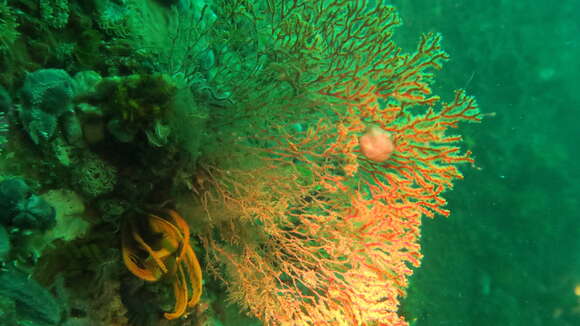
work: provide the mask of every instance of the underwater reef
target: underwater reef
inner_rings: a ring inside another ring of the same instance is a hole
[[[411,275],[421,262],[420,234],[422,217],[449,216],[444,195],[462,175],[459,167],[474,162],[455,129],[463,122],[479,122],[482,117],[473,98],[458,90],[446,104],[430,90],[437,72],[448,59],[437,33],[424,33],[413,52],[404,52],[392,39],[402,19],[388,1],[294,0],[88,0],[0,1],[0,119],[1,127],[0,188],[0,258],[4,267],[0,271],[0,311],[16,326],[32,322],[44,325],[409,325],[397,311]]]

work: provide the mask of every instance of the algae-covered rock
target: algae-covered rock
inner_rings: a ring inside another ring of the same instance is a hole
[[[56,225],[47,235],[51,240],[60,239],[66,241],[70,241],[85,235],[90,227],[90,223],[88,222],[82,217],[85,211],[85,206],[82,197],[72,190],[66,189],[57,189],[51,190],[41,196],[56,209]]]
[[[32,194],[31,190],[27,183],[21,178],[9,178],[0,182],[0,223],[5,226],[14,227],[21,229],[46,231],[51,228],[56,224],[55,219],[55,209],[42,198],[36,195]]]
[[[22,102],[26,109],[39,109],[48,113],[58,116],[66,112],[71,110],[72,100],[74,93],[73,80],[66,71],[59,69],[41,69],[27,75],[21,92]]]
[[[0,182],[0,224],[7,225],[11,223],[13,217],[17,212],[17,206],[18,202],[25,200],[31,195],[31,190],[27,183],[21,178],[9,178]]]
[[[0,271],[0,296],[11,299],[15,302],[16,312],[20,320],[26,320],[30,321],[29,325],[58,325],[61,319],[61,308],[50,292],[24,273],[13,269]],[[18,325],[25,325],[24,322]]]
[[[42,141],[46,141],[52,138],[57,129],[57,123],[60,116],[67,112],[73,112],[72,100],[74,95],[74,84],[72,79],[65,70],[57,69],[41,69],[27,75],[21,90],[21,95],[22,105],[20,109],[20,119],[25,129],[34,143],[38,144]]]
[[[26,200],[20,201],[17,205],[17,214],[12,219],[12,225],[22,229],[35,230],[40,230],[42,231],[50,229],[56,225],[56,210],[42,198],[36,195],[32,195]]]

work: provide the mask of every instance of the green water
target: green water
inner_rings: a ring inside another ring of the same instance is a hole
[[[487,118],[482,125],[466,128],[468,142],[472,143],[479,169],[466,169],[464,180],[448,195],[452,214],[448,220],[426,221],[423,226],[424,264],[416,273],[403,308],[411,320],[416,318],[416,325],[580,325],[579,297],[575,290],[580,282],[580,223],[578,189],[580,177],[578,142],[580,138],[580,105],[578,73],[580,69],[579,4],[575,1],[549,2],[485,1],[398,1],[407,24],[400,32],[411,36],[419,30],[438,30],[445,35],[444,45],[453,58],[444,71],[439,87],[446,89],[452,85],[462,85],[476,96],[484,112],[495,112],[496,116]]]

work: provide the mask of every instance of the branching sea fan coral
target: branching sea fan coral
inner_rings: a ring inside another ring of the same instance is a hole
[[[457,147],[462,138],[448,133],[462,121],[479,121],[480,115],[473,99],[458,90],[451,102],[441,104],[430,88],[434,73],[448,57],[441,47],[439,34],[424,34],[415,53],[406,54],[392,42],[393,29],[401,23],[394,9],[383,1],[294,0],[290,1],[219,1],[215,8],[218,19],[214,37],[226,43],[213,47],[219,60],[213,81],[232,92],[232,105],[215,109],[210,126],[215,128],[216,138],[209,140],[197,189],[204,209],[206,230],[202,235],[208,254],[208,268],[226,283],[232,299],[268,325],[408,325],[396,312],[414,266],[419,266],[421,258],[419,240],[421,216],[448,215],[442,193],[452,187],[452,180],[462,178],[456,164],[472,161],[468,153]],[[372,159],[362,153],[359,141],[368,129],[389,136],[391,149],[379,159]]]

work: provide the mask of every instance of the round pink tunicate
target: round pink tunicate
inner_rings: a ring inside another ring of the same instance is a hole
[[[365,132],[365,134],[359,137],[360,150],[363,155],[370,160],[377,162],[384,162],[391,156],[395,148],[391,133],[388,132],[377,126],[369,126]]]

